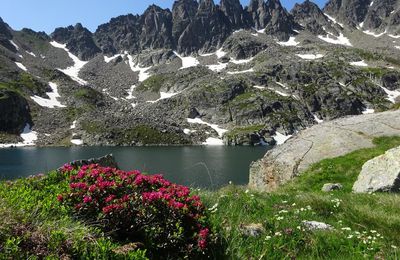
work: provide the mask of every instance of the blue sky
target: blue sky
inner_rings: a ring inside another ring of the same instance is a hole
[[[137,13],[141,14],[150,4],[155,4],[165,8],[172,8],[173,0],[5,0],[1,2],[0,15],[10,26],[17,30],[27,27],[37,31],[44,31],[50,34],[57,27],[63,27],[80,22],[91,31],[95,31],[98,25],[107,22],[113,17],[124,14],[133,13]],[[287,9],[291,9],[296,2],[303,2],[292,0],[280,0]],[[313,0],[322,7],[328,0]],[[241,0],[242,5],[247,5],[250,0]],[[219,0],[214,0],[215,3],[219,3]]]

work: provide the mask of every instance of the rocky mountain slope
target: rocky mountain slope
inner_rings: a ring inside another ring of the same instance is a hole
[[[223,0],[217,5],[211,0],[176,0],[171,10],[152,5],[141,15],[119,16],[102,25],[93,33],[80,24],[56,29],[51,35],[26,29],[15,31],[0,19],[0,140],[1,146],[20,145],[137,145],[160,144],[213,144],[250,145],[283,143],[291,134],[315,124],[344,116],[388,110],[396,106],[400,92],[400,37],[397,33],[398,22],[396,16],[400,6],[397,1],[331,0],[323,10],[309,0],[297,5],[289,12],[276,0],[251,0],[245,8],[237,0]]]

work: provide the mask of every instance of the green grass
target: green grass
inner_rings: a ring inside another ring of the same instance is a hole
[[[212,230],[220,237],[213,256],[222,251],[226,259],[400,259],[400,241],[398,234],[400,227],[400,196],[395,194],[351,194],[351,187],[364,163],[368,160],[400,144],[400,137],[382,137],[374,140],[375,147],[356,151],[344,156],[322,161],[312,166],[306,173],[271,194],[249,190],[245,187],[229,185],[217,191],[195,190],[200,196],[209,210],[209,214]],[[104,259],[144,259],[144,251],[133,251],[130,257],[118,255],[115,250],[124,244],[115,241],[99,231],[94,223],[83,223],[72,217],[67,210],[57,202],[56,195],[67,190],[67,182],[54,172],[42,179],[38,178],[22,179],[12,183],[7,181],[0,184],[0,259],[18,257],[37,259],[37,250],[46,248],[45,253],[55,259],[64,256],[81,259],[89,258]],[[304,220],[325,222],[334,228],[329,231],[308,231],[303,224]],[[264,230],[259,236],[253,237],[246,236],[241,230],[247,224],[261,224]],[[329,182],[341,182],[344,186],[344,190],[325,193],[320,191],[323,184]]]
[[[137,90],[140,91],[147,91],[156,92],[158,93],[162,87],[164,83],[169,77],[168,75],[158,74],[150,77],[144,81],[138,86]]]
[[[118,259],[145,259],[143,251],[134,251],[127,255],[118,255],[115,251],[122,245],[110,239],[106,234],[101,233],[94,223],[90,224],[80,222],[71,216],[66,208],[59,203],[56,198],[58,194],[67,191],[68,181],[58,173],[52,172],[44,178],[35,178],[21,179],[14,182],[1,182],[0,187],[0,216],[2,220],[0,224],[0,259],[41,259],[45,256],[49,259],[71,258],[76,259]]]
[[[400,137],[381,137],[373,140],[375,147],[355,151],[346,155],[331,159],[324,160],[311,166],[310,169],[287,185],[281,190],[286,191],[298,191],[296,190],[319,192],[325,183],[341,183],[344,187],[343,192],[351,192],[352,187],[358,176],[364,163],[373,158],[384,153],[386,150],[400,145]]]

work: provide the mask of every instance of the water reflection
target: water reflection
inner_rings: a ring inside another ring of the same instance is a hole
[[[136,169],[153,174],[158,173],[164,174],[167,179],[181,184],[199,187],[215,188],[226,184],[230,181],[236,184],[246,184],[248,181],[248,171],[250,162],[261,158],[265,153],[268,148],[262,147],[228,147],[218,146],[214,147],[85,147],[57,148],[36,148],[32,147],[26,148],[0,149],[0,178],[5,179],[12,179],[46,171],[57,168],[65,163],[73,160],[93,158],[102,156],[109,153],[114,154],[121,169],[128,170]]]

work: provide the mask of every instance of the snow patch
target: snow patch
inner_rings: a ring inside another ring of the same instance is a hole
[[[79,145],[77,146],[83,145],[83,140],[79,139],[71,139],[71,141],[70,142],[75,145]]]
[[[35,54],[32,52],[30,52],[26,51],[26,53],[34,57],[37,57],[36,54]]]
[[[228,65],[228,63],[221,63],[219,62],[218,64],[214,65],[206,65],[206,67],[212,71],[217,72],[219,72],[225,69]]]
[[[133,96],[133,92],[136,87],[136,85],[132,85],[130,89],[127,91],[128,95],[126,98],[126,99],[131,100],[129,99],[134,99],[137,97]]]
[[[399,39],[400,37],[400,35],[396,35],[388,34],[388,36],[395,39]]]
[[[180,55],[176,52],[174,50],[174,53],[177,57],[181,59],[182,63],[182,67],[180,69],[190,68],[191,67],[195,67],[199,65],[200,64],[198,60],[194,57],[188,56],[189,57],[184,57]]]
[[[23,64],[19,62],[15,62],[16,65],[21,69],[25,71],[29,71],[27,69]]]
[[[337,22],[335,18],[332,17],[325,13],[324,14],[325,16],[334,23],[340,25],[342,27],[343,27],[345,26],[341,23]]]
[[[289,96],[289,95],[285,93],[280,91],[273,88],[268,88],[268,89],[273,91],[279,95],[286,97]]]
[[[73,121],[72,126],[71,124],[70,129],[75,129],[76,127],[77,120]]]
[[[251,62],[254,58],[254,57],[248,59],[236,60],[232,59],[229,61],[235,64],[243,64]]]
[[[373,109],[369,109],[367,108],[361,113],[366,114],[371,114],[375,113],[375,110]]]
[[[84,79],[79,78],[79,74],[80,70],[89,62],[83,61],[81,61],[78,57],[73,54],[66,48],[66,44],[61,44],[55,41],[50,42],[50,43],[53,47],[62,49],[66,51],[69,57],[73,60],[74,64],[74,65],[65,69],[59,69],[60,71],[69,76],[75,81],[79,83],[80,85],[84,85],[88,84],[87,81],[83,80]]]
[[[232,75],[236,74],[240,74],[254,72],[254,69],[252,68],[250,69],[241,71],[227,72],[228,74]]]
[[[152,101],[146,101],[149,103],[155,103],[159,101],[164,99],[168,99],[181,93],[179,92],[174,93],[172,92],[160,92],[160,98],[156,100]]]
[[[330,33],[329,32],[327,36],[325,36],[319,35],[318,38],[326,42],[339,45],[352,46],[353,46],[348,38],[343,35],[341,32],[339,36],[336,37]]]
[[[399,96],[400,98],[400,90],[395,90],[393,91],[386,88],[382,86],[380,86],[386,93],[388,95],[387,100],[388,100],[393,103],[396,103],[396,100]]]
[[[196,132],[196,130],[186,129],[183,130],[183,131],[186,135],[190,135],[192,133]]]
[[[130,67],[133,72],[139,72],[139,82],[140,82],[144,81],[150,77],[150,73],[148,72],[147,72],[151,67],[140,68],[139,63],[137,64],[134,63],[133,58],[133,57],[126,52],[124,53],[127,55]]]
[[[319,124],[323,122],[324,122],[324,120],[317,118],[319,117],[315,114],[313,114],[313,116],[316,122]]]
[[[8,41],[15,47],[18,52],[19,48],[19,47],[14,41],[10,40]]]
[[[377,38],[382,36],[387,33],[386,32],[386,31],[382,33],[378,34],[368,30],[362,32],[368,35],[370,35]]]
[[[31,96],[31,99],[41,106],[43,107],[52,108],[58,107],[62,108],[67,106],[61,104],[57,99],[57,98],[61,97],[58,92],[58,86],[56,83],[50,82],[49,83],[50,88],[51,86],[52,92],[46,92],[46,94],[49,98],[48,99],[40,97],[41,96]]]
[[[192,119],[188,118],[187,117],[187,121],[188,123],[197,124],[202,124],[207,125],[213,129],[218,133],[219,137],[222,137],[228,130],[220,128],[218,125],[214,124],[212,124],[205,122],[199,118]]]
[[[374,3],[374,2],[373,0],[370,4],[370,8]]]
[[[368,67],[368,65],[363,59],[362,61],[352,62],[350,62],[350,65],[355,66],[364,67]]]
[[[208,138],[207,138],[205,142],[201,143],[204,145],[216,146],[220,146],[224,145],[224,143],[222,139],[210,137]]]
[[[322,58],[325,56],[322,54],[295,54],[299,57],[306,60],[313,60]]]
[[[221,48],[217,50],[215,54],[216,54],[218,59],[223,57],[227,54],[224,50],[223,52],[223,48]]]
[[[266,87],[256,85],[252,87],[254,87],[254,88],[262,90],[266,89]]]
[[[109,93],[107,89],[102,89],[103,94],[104,93],[114,100],[116,101],[120,100],[118,98],[113,96]]]
[[[275,82],[276,84],[286,89],[288,89],[288,87],[282,83],[278,82]]]
[[[296,39],[293,35],[292,37],[290,37],[288,41],[284,42],[277,42],[279,45],[284,46],[296,46],[300,44],[300,43],[295,40]]]
[[[23,142],[21,142],[14,144],[0,144],[0,148],[19,147],[30,146],[34,146],[35,144],[35,140],[36,142],[38,138],[37,136],[37,132],[31,130],[31,126],[28,124],[26,124],[24,128],[22,134],[21,132],[20,136],[23,140]]]
[[[273,136],[272,136],[277,143],[277,145],[281,145],[285,143],[286,141],[292,137],[292,135],[287,135],[287,136],[282,134],[278,132],[275,132],[277,133]]]
[[[104,60],[107,64],[108,63],[117,58],[121,56],[121,54],[117,54],[111,57],[104,56]]]

